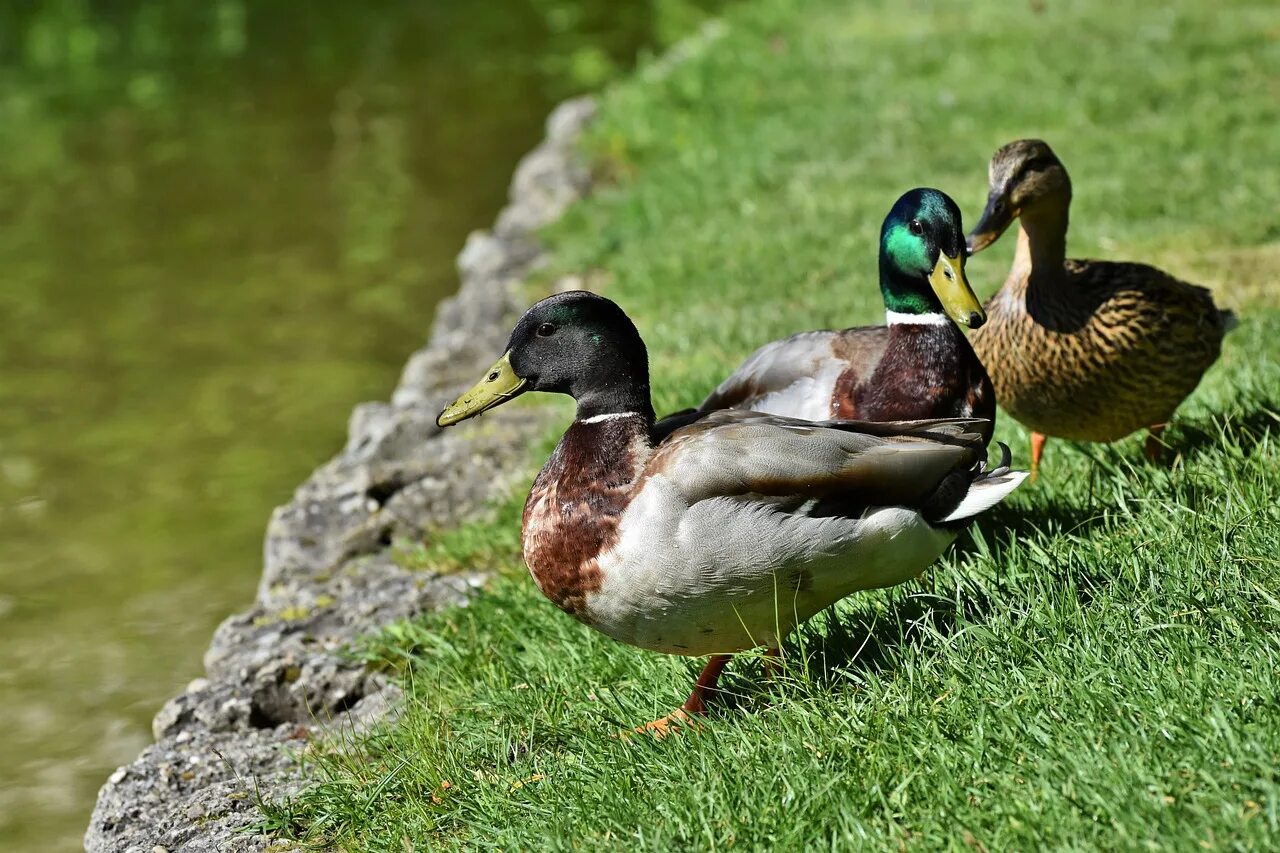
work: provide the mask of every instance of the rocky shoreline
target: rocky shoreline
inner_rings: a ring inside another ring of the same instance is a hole
[[[473,232],[458,259],[461,290],[439,306],[428,345],[411,356],[390,402],[359,405],[351,416],[347,447],[297,489],[292,502],[274,511],[266,535],[264,572],[253,608],[222,623],[204,657],[206,675],[163,706],[152,722],[156,743],[112,774],[100,792],[84,841],[88,853],[158,853],[162,851],[263,851],[274,842],[243,830],[261,818],[254,799],[282,797],[306,784],[297,757],[309,739],[328,730],[359,729],[392,714],[400,694],[396,685],[340,654],[352,640],[390,622],[465,600],[485,579],[482,571],[442,576],[402,568],[392,559],[391,542],[416,537],[474,515],[512,486],[494,473],[520,468],[526,441],[546,426],[528,411],[495,410],[479,428],[445,432],[434,426],[437,412],[491,363],[523,306],[519,284],[546,260],[533,236],[590,189],[590,172],[576,155],[576,142],[596,111],[593,98],[579,98],[561,104],[548,118],[545,140],[522,160],[513,177],[509,201],[490,232]]]

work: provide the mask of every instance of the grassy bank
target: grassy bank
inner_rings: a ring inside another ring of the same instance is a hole
[[[611,183],[547,235],[563,270],[586,270],[633,315],[650,345],[658,410],[692,405],[755,345],[796,330],[876,321],[883,314],[874,280],[878,223],[901,190],[927,183],[952,193],[972,223],[985,196],[985,162],[996,145],[1024,134],[1048,138],[1071,170],[1076,188],[1071,246],[1073,255],[1145,259],[1214,288],[1245,320],[1167,438],[1178,454],[1170,468],[1143,464],[1137,437],[1109,446],[1050,445],[1043,479],[991,514],[919,584],[853,598],[793,639],[782,677],[766,683],[750,655],[736,660],[726,683],[734,695],[702,731],[661,742],[610,736],[671,709],[686,693],[696,664],[623,647],[573,622],[540,597],[519,562],[517,494],[488,522],[452,532],[409,556],[425,565],[494,564],[500,576],[473,606],[386,631],[359,652],[402,673],[413,697],[397,726],[314,754],[316,788],[265,810],[264,827],[298,839],[350,849],[409,850],[442,845],[653,848],[822,846],[1027,848],[1045,841],[1064,847],[1267,847],[1280,835],[1280,471],[1280,280],[1278,40],[1280,17],[1273,4],[1230,2],[1178,10],[1158,2],[1046,4],[746,0],[728,15],[726,34],[667,75],[642,74],[610,93],[587,148]],[[973,261],[969,277],[985,296],[1004,278],[1011,240]],[[1026,432],[1006,419],[997,430],[1025,462]],[[551,436],[530,454],[530,476],[551,446]]]

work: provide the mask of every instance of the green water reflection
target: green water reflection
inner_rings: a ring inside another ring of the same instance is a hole
[[[6,659],[0,667],[0,848],[42,850],[74,848],[103,777],[149,742],[149,721],[161,701],[201,671],[198,659],[216,622],[250,600],[259,572],[261,533],[268,514],[311,469],[339,448],[351,404],[388,395],[405,356],[423,340],[435,302],[454,287],[452,260],[468,230],[491,222],[515,160],[540,137],[542,119],[553,101],[600,83],[633,60],[637,49],[688,29],[688,3],[561,0],[248,4],[245,0],[60,0],[0,5],[0,629]]]

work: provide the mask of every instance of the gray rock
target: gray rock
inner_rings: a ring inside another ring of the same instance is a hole
[[[343,452],[315,472],[269,520],[264,551],[264,569],[254,606],[220,625],[204,658],[206,674],[161,708],[152,723],[156,743],[110,776],[102,788],[85,839],[85,850],[135,853],[280,850],[278,842],[244,830],[263,819],[256,803],[288,797],[306,783],[298,757],[312,739],[335,730],[362,731],[394,715],[401,691],[383,677],[339,653],[355,639],[393,621],[465,601],[485,580],[481,572],[444,576],[409,571],[393,561],[389,545],[398,538],[421,536],[475,514],[513,485],[497,473],[520,467],[527,439],[545,429],[545,419],[520,411],[497,410],[472,429],[443,431],[434,425],[435,414],[490,364],[523,305],[517,290],[521,281],[544,260],[533,235],[589,190],[590,173],[575,157],[574,144],[594,113],[594,101],[583,97],[562,104],[548,118],[546,139],[520,163],[513,178],[509,204],[498,216],[494,231],[472,233],[458,259],[461,290],[438,309],[429,344],[410,358],[390,402],[362,404],[353,411]]]
[[[565,158],[562,152],[573,144],[595,115],[596,105],[592,98],[579,98],[562,103],[550,115],[546,124],[546,140],[523,159],[517,168],[511,186],[510,203],[499,215],[494,232],[501,237],[521,243],[521,235],[530,234],[560,217],[569,205],[586,193],[590,185],[591,175],[588,166],[573,158]]]

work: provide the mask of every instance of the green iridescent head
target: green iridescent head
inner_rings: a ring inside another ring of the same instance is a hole
[[[976,328],[985,322],[985,313],[969,285],[965,273],[965,237],[959,208],[949,196],[935,189],[917,187],[901,196],[890,211],[882,226],[879,263],[882,293],[887,311],[905,315],[944,315],[965,326]]]

